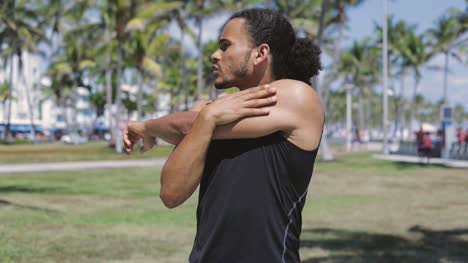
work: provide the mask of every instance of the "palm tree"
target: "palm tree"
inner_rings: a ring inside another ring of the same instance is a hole
[[[18,72],[22,72],[23,66],[23,54],[28,53],[34,53],[37,49],[37,44],[45,39],[41,26],[37,10],[33,9],[25,1],[5,0],[0,5],[0,22],[4,25],[0,27],[0,50],[2,54],[9,62],[9,69],[10,73],[9,84],[9,103],[4,138],[6,140],[11,140],[10,134],[11,112],[13,88],[13,60],[16,56],[18,63]],[[29,106],[31,122],[33,123],[32,109]],[[34,137],[34,126],[32,132]],[[28,99],[28,104],[32,104],[31,103]]]
[[[462,58],[458,54],[457,49],[467,44],[468,38],[462,39],[463,34],[467,31],[468,27],[462,25],[462,20],[463,16],[468,16],[457,9],[451,9],[449,12],[437,20],[435,28],[428,30],[428,34],[432,37],[434,52],[439,52],[443,54],[445,59],[444,68],[443,98],[444,104],[448,103],[447,95],[448,83],[449,61],[449,57],[454,58],[460,62],[462,62]]]
[[[203,17],[213,9],[206,9],[206,0],[195,0],[196,10],[198,11],[195,15],[195,22],[198,29],[197,38],[196,45],[197,43],[197,50],[198,54],[197,59],[197,95],[195,99],[200,100],[202,96],[204,83],[203,74],[203,47],[202,43],[203,21]],[[208,6],[213,7],[213,4]]]
[[[124,70],[124,57],[130,57],[125,51],[125,45],[129,38],[131,32],[126,28],[131,20],[136,17],[139,7],[145,2],[138,0],[128,0],[106,1],[102,0],[97,2],[97,8],[101,15],[101,25],[102,25],[105,33],[103,34],[107,38],[103,41],[107,44],[105,47],[109,55],[106,70],[106,101],[109,106],[112,98],[111,94],[112,86],[112,73],[115,72],[116,82],[115,102],[116,110],[115,120],[112,128],[112,137],[115,138],[115,152],[122,153],[122,147],[120,127],[121,123],[122,97],[121,83]],[[116,54],[116,67],[110,67],[112,56],[109,54]],[[153,9],[152,11],[158,11]]]
[[[159,64],[154,59],[164,54],[164,48],[169,39],[169,35],[160,33],[160,30],[168,24],[169,20],[168,13],[180,7],[182,2],[170,2],[172,3],[148,4],[140,6],[140,10],[136,17],[130,20],[127,25],[127,30],[131,32],[131,36],[126,43],[130,48],[129,55],[130,59],[133,63],[139,73],[139,78],[137,100],[137,118],[141,119],[143,104],[143,80],[145,72],[156,76],[160,74],[161,68]]]
[[[416,35],[414,32],[410,31],[405,36],[403,40],[403,46],[402,50],[403,60],[402,66],[408,67],[412,69],[414,78],[413,99],[413,107],[416,103],[416,98],[418,94],[418,88],[421,78],[421,70],[422,66],[426,63],[432,58],[434,53],[429,50],[429,44],[426,40],[424,36],[420,35]],[[414,115],[414,111],[411,111],[410,123],[412,127],[415,120]]]
[[[317,1],[318,0],[296,1],[277,0],[275,1],[277,9],[284,15],[287,16],[295,30],[306,37],[315,40],[315,44],[325,50],[325,44],[329,41],[324,41],[324,34],[325,30],[330,24],[330,17],[329,0]],[[322,136],[321,147],[321,151],[320,151],[323,160],[333,160],[334,158],[329,146],[326,135]],[[327,98],[323,96],[324,94],[318,83],[318,78],[314,77],[312,81],[312,85],[322,97],[322,101],[326,109],[327,101],[326,103]],[[325,134],[326,129],[324,129]]]
[[[403,20],[396,21],[393,16],[389,16],[387,20],[387,28],[389,63],[389,71],[391,75],[391,85],[393,86],[394,95],[393,95],[395,111],[394,114],[394,131],[393,137],[395,137],[400,127],[402,133],[403,125],[399,124],[403,122],[404,113],[404,109],[406,106],[406,101],[403,96],[405,92],[405,79],[410,71],[408,65],[404,65],[404,51],[406,47],[404,41],[406,36],[415,30],[416,25],[410,24]],[[383,30],[381,26],[376,24],[375,27],[376,34],[378,35],[377,43],[382,43],[383,35]],[[397,84],[392,81],[396,79],[400,80],[398,92],[396,88]]]
[[[315,43],[325,51],[331,51],[333,60],[332,64],[335,64],[339,59],[341,40],[343,36],[343,30],[346,19],[346,12],[348,8],[362,4],[364,0],[337,0],[333,1],[327,0],[320,1],[316,0],[300,1],[291,1],[279,0],[275,3],[280,12],[287,16],[296,30],[307,37],[315,40]],[[336,78],[336,72],[332,71],[328,71],[323,83],[319,86],[318,78],[313,78],[313,85],[318,91],[322,98],[323,103],[325,106],[325,112],[329,111],[328,106],[329,88],[331,84]],[[322,158],[325,160],[333,160],[333,155],[329,149],[326,136],[322,137],[321,147]],[[333,30],[338,25],[338,37],[332,37]]]
[[[4,81],[4,82],[0,84],[0,100],[3,110],[4,114],[5,112],[5,105],[7,100],[10,99],[10,94],[9,90],[10,84],[7,82],[9,81]]]
[[[363,129],[367,127],[365,120],[366,115],[364,111],[365,104],[369,103],[371,97],[373,93],[372,88],[379,80],[380,72],[380,62],[377,48],[369,38],[365,38],[360,41],[354,41],[351,47],[347,51],[343,52],[342,57],[337,66],[337,70],[344,79],[345,83],[353,85],[354,89],[359,100],[358,117],[359,128]]]
[[[64,115],[67,128],[71,133],[77,130],[75,101],[76,99],[76,87],[90,87],[84,83],[83,79],[87,74],[90,68],[95,67],[95,54],[94,43],[88,40],[98,38],[99,31],[93,30],[98,26],[91,24],[78,25],[76,27],[64,32],[64,41],[63,45],[53,59],[48,74],[52,81],[51,87],[55,94],[59,105],[64,109],[71,108],[72,114],[69,120],[66,109]]]

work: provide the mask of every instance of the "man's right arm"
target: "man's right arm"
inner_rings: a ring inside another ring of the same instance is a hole
[[[280,80],[271,84],[278,87],[279,99],[277,105],[271,108],[270,116],[263,116],[243,118],[235,122],[220,126],[216,128],[213,135],[213,139],[257,138],[278,131],[282,131],[286,134],[290,134],[289,137],[292,142],[305,149],[314,149],[319,145],[323,121],[323,111],[318,95],[306,84],[298,81],[286,80]],[[198,114],[197,112],[180,112],[163,117],[159,119],[147,121],[148,125],[144,130],[143,134],[150,134],[154,137],[158,137],[170,143],[177,145],[183,138],[190,129]],[[304,136],[305,133],[313,136]],[[294,131],[292,134],[288,131]]]
[[[202,100],[195,103],[192,107],[189,112],[181,112],[169,115],[156,119],[149,120],[144,122],[140,121],[130,121],[123,133],[124,146],[127,153],[130,153],[135,143],[142,139],[143,141],[143,146],[140,151],[142,153],[149,150],[154,146],[156,138],[159,138],[171,144],[175,145],[179,144],[184,137],[189,131],[198,115],[198,112],[211,101]]]
[[[152,119],[144,122],[146,133],[151,136],[156,138],[160,138],[169,143],[175,145],[179,144],[179,143],[188,132],[192,126],[198,115],[198,112],[191,111],[187,112],[180,112],[168,115],[157,119]]]

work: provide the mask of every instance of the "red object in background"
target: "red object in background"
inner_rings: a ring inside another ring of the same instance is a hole
[[[422,145],[424,149],[430,149],[432,146],[432,141],[429,133],[425,133],[422,138]]]
[[[458,138],[458,143],[461,144],[465,144],[467,136],[466,132],[462,129],[461,128],[458,132],[457,136]]]
[[[423,129],[419,130],[420,131],[416,132],[416,142],[419,148],[420,147],[423,145],[423,141],[424,133],[422,130]]]

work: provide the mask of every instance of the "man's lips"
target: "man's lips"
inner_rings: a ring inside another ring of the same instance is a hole
[[[211,69],[213,73],[214,72],[218,71],[219,72],[220,71],[218,66],[216,65],[212,65]]]

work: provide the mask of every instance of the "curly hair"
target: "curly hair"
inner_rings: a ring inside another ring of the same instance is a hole
[[[274,79],[283,79],[287,78],[302,81],[309,84],[312,77],[318,75],[322,68],[320,58],[321,50],[310,39],[302,38],[297,38],[293,28],[288,19],[278,12],[270,9],[253,8],[241,11],[233,14],[228,21],[237,18],[241,18],[245,19],[245,30],[250,36],[253,45],[258,46],[264,43],[269,45],[272,56],[272,72]]]

